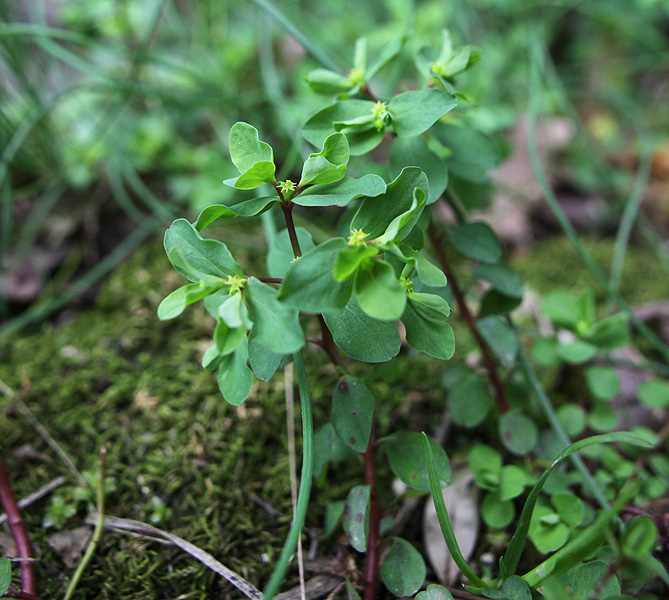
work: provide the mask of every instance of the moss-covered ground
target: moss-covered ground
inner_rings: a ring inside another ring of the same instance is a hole
[[[118,269],[102,287],[94,307],[78,312],[68,324],[45,324],[35,331],[16,336],[0,346],[0,379],[14,389],[82,471],[97,472],[99,448],[107,446],[106,467],[116,486],[107,496],[107,514],[153,522],[203,548],[258,587],[266,582],[288,529],[291,508],[283,379],[279,373],[270,383],[258,383],[243,407],[231,407],[222,400],[213,374],[202,370],[198,364],[211,336],[212,323],[201,306],[190,307],[181,319],[161,323],[155,316],[158,303],[178,283],[156,239]],[[178,549],[107,532],[81,582],[76,598],[161,600],[167,598],[194,599],[238,597],[227,583]],[[433,430],[445,405],[439,382],[444,365],[423,356],[405,354],[388,365],[355,367],[376,394],[380,436],[399,429]],[[37,568],[42,598],[58,597],[72,572],[46,542],[51,534],[78,526],[92,507],[77,499],[76,485],[71,476],[64,487],[23,511],[40,556]],[[19,499],[67,470],[6,398],[0,398],[0,445]],[[544,293],[557,286],[591,286],[593,282],[565,241],[550,240],[514,263],[534,289]],[[331,468],[325,485],[315,488],[307,526],[320,529],[327,503],[343,499],[352,482],[363,483],[362,467],[355,458]],[[666,283],[647,254],[631,251],[621,289],[636,302],[666,297]],[[327,421],[335,373],[318,350],[307,353],[317,427]],[[240,262],[258,267],[264,251],[253,231],[236,230],[229,245],[235,254],[244,253]],[[43,525],[54,500],[78,510],[52,528]],[[25,444],[54,458],[53,462],[20,460],[13,451]],[[465,330],[455,322],[459,362],[471,347]],[[607,241],[587,244],[599,259],[606,262],[611,246]],[[381,490],[390,488],[390,473],[379,459]],[[275,517],[253,499],[255,495],[285,516]],[[448,445],[459,443],[457,432]]]

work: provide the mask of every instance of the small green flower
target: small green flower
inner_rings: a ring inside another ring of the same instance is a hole
[[[229,293],[230,295],[234,295],[244,288],[247,282],[247,277],[235,275],[231,275],[222,281],[224,284],[230,286]]]
[[[375,105],[372,112],[374,119],[374,125],[378,131],[382,130],[390,119],[390,112],[389,114],[387,103],[378,101]]]
[[[278,186],[283,197],[286,201],[292,194],[296,188],[296,184],[290,180],[284,180],[286,181],[279,182]]]
[[[403,287],[408,293],[414,293],[415,291],[412,280],[409,279],[405,277],[400,277],[399,282],[400,280],[400,283]]]
[[[367,235],[363,230],[359,229],[352,229],[348,241],[348,246],[351,247],[364,246]]]

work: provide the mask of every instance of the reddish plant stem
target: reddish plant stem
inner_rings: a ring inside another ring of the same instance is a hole
[[[302,254],[297,235],[292,215],[292,211],[294,206],[291,202],[280,204],[284,214],[293,252],[296,258],[300,257]]]
[[[283,282],[283,278],[265,277],[256,277],[259,281],[267,283],[271,283],[280,284]]]
[[[364,455],[364,469],[366,482],[370,487],[369,531],[367,559],[367,569],[364,600],[374,600],[378,576],[378,543],[380,524],[380,513],[374,461],[375,431],[375,424],[373,420],[368,448]],[[322,334],[321,346],[325,351],[333,364],[338,368],[346,370],[345,364],[323,317],[320,313],[318,318]],[[302,256],[292,216],[292,203],[281,204],[284,214],[287,228],[295,257]]]
[[[30,540],[27,529],[24,522],[12,490],[11,485],[7,471],[1,458],[0,459],[0,502],[7,515],[10,528],[13,537],[16,543],[19,558],[24,559],[29,559],[21,562],[21,577],[22,591],[31,594],[35,594],[36,590],[36,585],[33,558],[34,557]]]
[[[467,305],[461,289],[447,259],[441,241],[441,237],[432,221],[428,226],[428,233],[439,264],[446,276],[461,314],[481,350],[490,380],[495,390],[498,404],[502,413],[506,412],[509,408],[505,393],[503,384],[499,376],[496,365],[489,348],[478,328],[475,320]]]
[[[378,575],[378,566],[379,560],[378,553],[378,549],[380,522],[380,512],[374,459],[375,437],[375,423],[373,420],[368,448],[363,456],[364,460],[364,468],[366,483],[370,488],[369,529],[367,551],[367,564],[365,584],[364,600],[374,600],[376,597],[376,591]]]

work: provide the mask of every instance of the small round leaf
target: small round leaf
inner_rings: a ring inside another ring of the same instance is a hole
[[[409,596],[418,591],[424,582],[427,570],[422,556],[408,541],[398,537],[394,537],[392,547],[384,559],[380,572],[382,581],[393,594],[398,597]]]

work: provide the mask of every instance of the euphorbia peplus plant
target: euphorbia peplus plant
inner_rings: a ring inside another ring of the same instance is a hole
[[[596,564],[580,562],[602,545],[607,529],[634,490],[628,485],[611,507],[604,498],[602,514],[558,552],[521,578],[515,574],[531,525],[531,518],[546,478],[563,459],[583,447],[602,442],[645,443],[629,434],[611,434],[581,441],[567,449],[536,483],[526,502],[510,545],[501,561],[498,579],[484,582],[465,562],[452,532],[440,490],[450,479],[450,464],[442,446],[417,432],[399,432],[374,440],[374,395],[361,380],[348,374],[345,356],[371,364],[393,359],[402,345],[395,321],[402,321],[408,345],[439,359],[449,359],[454,353],[454,337],[447,320],[451,311],[446,298],[454,297],[481,351],[501,414],[500,428],[519,419],[515,411],[510,412],[496,362],[527,364],[513,327],[503,318],[521,303],[522,283],[501,261],[501,244],[488,224],[467,222],[457,191],[467,190],[476,197],[485,189],[488,169],[497,165],[497,151],[489,138],[462,119],[445,122],[444,116],[459,104],[453,78],[480,60],[477,50],[468,46],[454,49],[447,33],[439,54],[424,48],[416,57],[417,68],[425,77],[425,89],[400,93],[386,100],[374,97],[368,82],[401,50],[405,37],[387,47],[368,69],[365,42],[357,43],[353,68],[347,76],[321,68],[306,78],[313,91],[335,97],[333,102],[309,118],[303,128],[304,137],[318,149],[305,160],[298,181],[277,181],[273,148],[259,140],[257,129],[246,123],[235,123],[230,132],[229,154],[241,175],[224,183],[242,191],[263,187],[270,193],[234,204],[208,206],[193,224],[180,218],[167,231],[164,245],[171,263],[190,283],[170,294],[159,306],[160,319],[175,318],[190,304],[202,299],[216,323],[213,346],[204,354],[203,367],[217,372],[219,387],[226,401],[238,406],[248,397],[255,377],[268,382],[280,366],[292,358],[297,372],[303,415],[303,468],[295,515],[286,543],[263,597],[270,598],[277,592],[296,546],[306,513],[312,477],[324,477],[326,464],[349,452],[363,455],[365,484],[352,487],[345,501],[328,507],[329,530],[340,521],[353,549],[367,554],[364,600],[377,598],[377,573],[395,596],[414,596],[424,584],[427,569],[419,552],[405,539],[395,537],[379,568],[380,509],[376,485],[374,449],[383,443],[393,473],[409,487],[432,493],[449,550],[476,593],[493,598],[528,598],[540,585],[553,585],[558,574],[583,567],[585,581]],[[287,228],[268,238],[267,274],[249,274],[237,263],[223,242],[202,238],[201,231],[216,220],[255,216],[280,209]],[[311,340],[325,351],[341,375],[332,397],[332,419],[313,434],[309,389],[302,354],[310,315],[315,315],[322,338]],[[444,239],[429,208],[445,198],[460,221],[445,232],[455,250],[479,263],[472,275],[490,284],[476,320],[466,305],[441,246]],[[337,206],[339,235],[315,245],[309,230],[294,227],[293,210]],[[480,423],[491,410],[485,385],[477,380],[479,403],[471,403],[471,384],[461,406],[448,402],[465,427]],[[391,144],[387,166],[363,161],[385,139]],[[416,599],[452,598],[445,587],[430,585]],[[436,267],[421,251],[428,236],[441,268]],[[360,157],[356,165],[358,178],[345,176],[351,155]],[[351,582],[347,582],[348,598],[359,597]]]
[[[417,226],[428,197],[428,179],[421,169],[410,165],[388,184],[379,175],[369,174],[356,179],[345,176],[350,150],[347,136],[338,131],[323,138],[320,151],[308,155],[298,181],[276,181],[272,147],[259,140],[257,129],[246,123],[235,123],[230,132],[230,155],[241,175],[224,183],[244,191],[269,184],[274,193],[228,206],[218,205],[207,207],[193,224],[184,219],[176,220],[165,234],[165,249],[174,267],[191,282],[163,299],[157,313],[162,320],[176,317],[190,304],[204,299],[205,307],[215,320],[214,343],[204,355],[203,367],[217,371],[218,384],[226,401],[238,406],[248,397],[255,377],[268,382],[288,354],[295,359],[304,413],[310,419],[306,381],[300,353],[305,341],[300,314],[316,314],[322,333],[320,343],[341,372],[332,401],[332,429],[345,447],[364,456],[368,485],[355,487],[349,496],[345,526],[358,551],[369,550],[368,598],[376,586],[379,515],[374,479],[373,394],[360,380],[347,374],[341,352],[360,361],[380,362],[392,359],[400,350],[400,338],[395,320],[402,319],[409,345],[438,358],[449,359],[454,351],[454,334],[446,321],[450,313],[449,305],[440,295],[416,291],[414,281],[434,289],[446,286],[445,274],[420,253],[423,238]],[[277,206],[284,214],[286,229],[277,236],[268,256],[268,276],[246,274],[221,241],[203,238],[200,232],[216,220],[256,216]],[[358,198],[358,205],[350,224],[348,237],[334,237],[315,246],[308,231],[295,228],[291,214],[295,207],[345,206]],[[393,471],[408,484],[426,491],[430,487],[419,432],[398,434],[384,440]],[[311,475],[311,423],[305,423],[304,439],[305,455],[298,511],[286,548],[265,595],[270,598],[278,587],[302,525]],[[426,120],[420,101],[404,112],[407,122],[415,121],[419,112],[425,129],[454,104],[449,95],[433,91],[444,99]],[[446,484],[451,473],[444,449],[433,442],[440,480]],[[392,563],[408,552],[421,557],[404,539],[396,538],[397,550],[386,558],[388,572],[393,572]],[[371,103],[370,115],[379,110]]]

